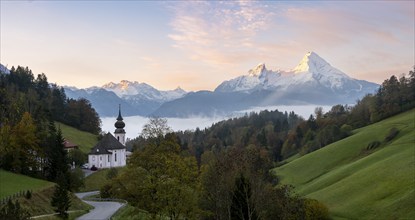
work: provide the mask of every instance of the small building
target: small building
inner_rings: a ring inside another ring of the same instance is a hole
[[[64,141],[64,148],[67,152],[68,153],[72,150],[77,149],[78,147],[77,145],[71,142],[65,138]]]
[[[94,166],[97,168],[102,168],[121,167],[126,165],[126,161],[127,153],[125,145],[125,129],[124,131],[125,124],[121,115],[121,108],[119,108],[119,114],[115,123],[116,129],[114,133],[114,136],[110,133],[105,134],[103,138],[93,147],[88,155],[88,167],[90,168]]]

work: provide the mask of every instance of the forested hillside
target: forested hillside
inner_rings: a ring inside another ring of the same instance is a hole
[[[100,120],[97,114],[86,99],[77,100],[67,99],[64,90],[56,85],[49,83],[45,74],[38,74],[36,78],[30,69],[18,66],[17,68],[12,67],[8,74],[4,73],[0,74],[0,142],[0,167],[9,171],[43,177],[53,181],[57,174],[53,171],[57,165],[52,161],[57,158],[56,153],[63,149],[55,148],[63,144],[55,142],[58,137],[64,139],[54,124],[55,121],[63,122],[83,130],[98,134],[100,131]]]
[[[280,112],[276,110],[270,111],[266,110],[259,113],[251,113],[239,118],[235,118],[219,122],[209,128],[202,130],[175,132],[180,141],[181,150],[186,150],[196,157],[200,166],[203,154],[223,150],[231,147],[242,148],[252,146],[261,149],[271,161],[280,162],[295,154],[305,155],[350,135],[352,130],[378,121],[415,107],[415,73],[412,69],[407,75],[403,75],[399,78],[392,76],[383,82],[379,90],[367,95],[353,106],[341,105],[335,105],[327,112],[323,112],[321,108],[316,108],[314,114],[307,119],[303,119],[293,112]],[[141,147],[145,141],[142,136],[130,142],[129,146]]]
[[[141,136],[129,143],[135,150],[126,169],[115,177],[101,189],[101,193],[106,196],[124,198],[138,211],[143,210],[155,217],[165,216],[176,219],[180,216],[187,218],[212,219],[328,219],[327,205],[337,213],[342,203],[354,203],[347,198],[349,191],[343,195],[343,202],[335,199],[341,195],[335,194],[328,201],[333,202],[325,204],[311,198],[325,199],[324,193],[313,191],[309,193],[317,193],[319,197],[302,198],[293,194],[293,189],[283,184],[291,184],[289,177],[298,178],[313,173],[318,173],[303,182],[294,182],[301,192],[303,183],[313,183],[314,178],[318,178],[328,172],[326,168],[312,165],[333,161],[335,155],[342,155],[341,160],[332,162],[331,166],[336,167],[348,162],[367,156],[372,163],[380,163],[383,159],[375,156],[378,148],[390,149],[385,145],[401,134],[408,134],[408,128],[388,126],[378,133],[385,138],[366,136],[372,141],[354,153],[346,154],[354,148],[350,147],[333,152],[330,144],[334,142],[339,143],[351,140],[359,134],[353,135],[357,128],[377,122],[415,107],[415,74],[412,69],[408,76],[402,76],[399,80],[394,76],[384,81],[379,90],[366,96],[353,107],[340,105],[333,106],[330,111],[324,113],[321,108],[317,108],[314,115],[305,120],[298,116],[294,112],[264,111],[220,122],[205,130],[185,131],[172,133],[168,128],[166,119],[154,118],[144,128]],[[270,175],[269,170],[276,165],[284,167],[285,159],[295,154],[299,154],[299,159],[289,162],[288,166],[316,154],[308,154],[317,150],[316,153],[330,151],[326,158],[316,158],[303,164],[308,172],[301,174],[294,169],[279,176],[283,182],[276,176]],[[354,178],[355,183],[350,181],[344,186],[338,184],[337,188],[371,184]],[[343,213],[354,212],[354,209],[342,209],[338,217],[348,217]],[[375,207],[373,203],[367,204],[358,203],[356,207]],[[389,163],[403,158],[398,156],[388,160]],[[334,176],[341,180],[344,176],[337,172]],[[400,167],[401,171],[407,174],[408,168]],[[394,189],[399,186],[391,184],[386,186]],[[369,163],[368,175],[374,166]],[[347,216],[353,218],[359,218],[359,214]],[[363,168],[359,162],[354,169]],[[408,159],[408,150],[402,149]],[[400,209],[401,215],[407,209]],[[346,165],[344,169],[351,168]]]
[[[415,151],[415,129],[414,125],[415,109],[406,112],[366,127],[355,130],[353,135],[317,151],[294,160],[283,166],[274,169],[275,174],[279,176],[282,183],[294,185],[298,193],[307,197],[317,199],[328,206],[332,217],[347,219],[413,219],[415,215],[414,207],[415,203],[414,197],[415,177],[414,171]]]
[[[8,74],[0,73],[0,96],[2,97],[0,101],[0,119],[3,124],[15,124],[21,119],[22,115],[26,112],[30,114],[37,124],[38,128],[42,128],[41,124],[47,121],[58,121],[67,124],[76,128],[96,134],[100,133],[100,120],[98,115],[91,105],[89,101],[85,99],[76,100],[67,98],[64,89],[54,84],[49,83],[45,74],[38,74],[36,77],[28,67],[23,67],[19,66],[16,68],[12,67]]]
[[[36,214],[53,210],[58,212],[61,217],[66,218],[68,214],[67,210],[71,207],[69,191],[74,191],[82,185],[83,172],[79,169],[69,170],[69,158],[64,148],[64,138],[60,129],[55,126],[56,121],[70,124],[80,129],[95,133],[100,133],[100,121],[98,115],[86,99],[77,100],[67,99],[64,90],[56,85],[50,84],[44,74],[38,74],[36,79],[30,68],[12,67],[9,73],[1,72],[0,76],[0,168],[12,172],[27,175],[57,183],[55,187],[51,188],[48,195],[39,195],[43,198],[47,196],[47,202],[41,206],[48,208],[35,211]],[[0,205],[0,218],[5,219],[17,218],[26,220],[27,211],[19,207],[19,200],[13,201],[9,200],[6,205]],[[2,184],[13,184],[11,179],[1,179]]]

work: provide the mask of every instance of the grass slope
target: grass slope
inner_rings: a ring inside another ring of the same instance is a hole
[[[298,193],[307,197],[318,199],[327,205],[333,218],[342,219],[415,219],[415,109],[409,111],[363,128],[355,130],[354,135],[297,159],[283,166],[274,169],[275,173],[279,176],[283,184],[291,184],[295,186]],[[401,131],[391,142],[382,144],[379,148],[367,155],[364,150],[370,142],[375,140],[382,141],[393,126]]]
[[[111,169],[98,169],[100,170],[96,171],[90,175],[85,178],[84,187],[83,186],[80,190],[80,192],[84,192],[100,190],[103,186],[109,182],[110,180],[107,179],[107,175],[110,170]],[[122,171],[123,167],[117,167],[118,175],[121,171]]]
[[[55,187],[50,187],[33,193],[31,199],[27,199],[23,197],[19,197],[19,202],[22,206],[24,208],[30,212],[31,216],[36,216],[55,213],[55,208],[51,206],[51,201]],[[71,192],[69,195],[71,202],[70,206],[69,211],[76,210],[82,210],[71,215],[75,216],[79,216],[85,213],[89,210],[93,208],[93,207],[83,202],[73,194]],[[49,217],[52,218],[54,217]]]
[[[84,153],[89,153],[92,147],[94,147],[98,141],[97,140],[97,135],[92,134],[84,131],[81,131],[77,129],[67,125],[57,122],[56,123],[56,127],[60,127],[62,131],[63,136],[69,140],[69,141],[78,145],[80,150]]]
[[[0,169],[0,199],[1,199],[14,194],[21,191],[25,191],[29,190],[36,191],[48,188],[54,185],[54,183],[43,180],[30,177],[6,171]]]
[[[52,196],[54,191],[54,187],[55,183],[22,175],[2,170],[0,170],[0,199],[4,198],[20,191],[32,190],[32,197],[29,199],[27,199],[23,196],[18,197],[19,202],[22,207],[29,211],[30,215],[34,216],[55,213],[54,208],[50,204]],[[78,199],[76,196],[71,193],[70,196],[71,202],[71,206],[69,210],[85,210],[75,213],[73,213],[72,216],[78,216],[92,208],[92,207]]]

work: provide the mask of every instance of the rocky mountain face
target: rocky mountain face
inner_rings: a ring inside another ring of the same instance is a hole
[[[196,92],[170,102],[165,103],[153,114],[161,116],[187,117],[185,115],[207,115],[222,114],[231,111],[238,111],[254,107],[278,105],[305,105],[310,104],[319,105],[352,104],[365,95],[369,93],[373,93],[379,86],[378,84],[352,78],[341,71],[333,67],[322,58],[313,52],[308,52],[296,67],[289,71],[277,70],[279,71],[268,70],[263,63],[248,71],[247,75],[243,75],[222,83],[212,92]]]
[[[124,80],[119,83],[108,83],[101,87],[93,87],[85,89],[78,89],[71,87],[65,87],[68,97],[75,98],[83,97],[89,99],[101,117],[116,115],[118,103],[123,105],[123,114],[127,116],[132,115],[155,115],[165,117],[187,117],[196,115],[203,116],[221,115],[256,107],[278,105],[301,105],[310,104],[319,105],[352,104],[365,95],[375,91],[380,85],[362,80],[354,79],[341,71],[333,67],[326,61],[314,52],[308,52],[296,67],[289,71],[279,70],[275,71],[267,69],[264,63],[257,65],[246,74],[221,83],[214,91],[200,91],[188,93],[180,88],[168,91],[161,91],[145,83],[132,82]]]
[[[118,111],[116,106],[121,103],[123,110],[123,115],[127,116],[138,115],[142,115],[144,116],[149,115],[159,108],[164,103],[184,96],[187,92],[179,87],[177,89],[168,91],[160,91],[145,83],[131,82],[123,79],[120,83],[115,83],[111,82],[100,87],[92,87],[85,89],[79,89],[72,87],[65,87],[65,90],[68,97],[77,99],[82,97],[90,100],[93,106],[101,117],[112,116],[116,115]]]

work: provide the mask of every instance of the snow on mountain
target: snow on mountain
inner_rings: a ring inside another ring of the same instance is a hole
[[[150,100],[164,102],[179,98],[188,93],[179,87],[175,90],[163,91],[158,90],[151,86],[145,83],[140,83],[136,81],[132,82],[125,80],[123,80],[118,83],[111,82],[102,86],[105,90],[114,92],[117,96],[124,99],[135,100]]]
[[[170,101],[180,98],[188,93],[179,87],[174,90],[162,91],[156,89],[146,83],[132,82],[125,80],[123,80],[118,83],[111,82],[99,87],[95,86],[84,89],[78,89],[74,87],[70,87],[66,86],[65,89],[69,98],[86,98],[90,100],[94,108],[96,109],[100,116],[112,116],[114,108],[109,107],[112,106],[118,106],[118,104],[123,104],[123,113],[127,116],[132,115],[143,115],[145,116],[150,114],[158,108],[164,103]]]
[[[273,77],[269,75],[274,75],[275,73],[266,69],[266,67],[264,63],[260,63],[254,68],[248,71],[248,75],[244,75],[228,81],[225,81],[218,86],[215,90],[215,92],[231,92],[244,91],[248,91],[256,89],[262,85],[264,80],[264,77],[270,76],[271,79]]]
[[[10,70],[5,66],[1,64],[0,65],[0,71],[1,73],[10,74]]]
[[[277,71],[267,70],[264,64],[260,64],[256,67],[248,71],[247,75],[240,76],[234,79],[222,83],[214,90],[217,92],[235,92],[239,91],[250,92],[261,89],[284,91],[291,88],[292,89],[297,88],[304,85],[311,86],[328,88],[334,92],[348,93],[350,91],[360,91],[363,87],[362,83],[364,81],[353,79],[341,71],[333,67],[326,61],[314,52],[308,52],[295,68],[289,71]]]

